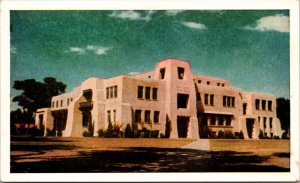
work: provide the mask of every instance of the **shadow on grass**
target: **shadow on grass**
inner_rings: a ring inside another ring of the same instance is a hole
[[[260,156],[249,153],[244,153],[232,151],[206,151],[189,149],[169,148],[155,148],[133,147],[117,151],[109,150],[103,151],[81,152],[80,151],[78,157],[66,157],[37,162],[28,162],[16,163],[12,160],[11,172],[14,173],[20,172],[45,173],[75,172],[73,173],[112,172],[286,172],[290,169],[269,165],[259,165],[269,159],[269,156]]]

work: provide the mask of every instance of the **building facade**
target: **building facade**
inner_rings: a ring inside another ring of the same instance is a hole
[[[206,137],[206,134],[217,135],[220,131],[227,132],[238,133],[242,131],[246,139],[257,139],[261,132],[268,137],[276,136],[281,137],[282,133],[280,121],[276,116],[276,97],[272,95],[259,93],[245,92],[238,88],[231,88],[228,80],[200,75],[193,74],[189,63],[178,59],[167,59],[158,62],[154,70],[140,74],[132,75],[122,75],[111,78],[89,78],[71,92],[53,97],[51,108],[45,108],[37,110],[36,115],[36,126],[44,131],[45,136],[52,130],[59,131],[65,136],[83,136],[83,132],[88,130],[92,126],[94,136],[97,136],[97,132],[100,128],[104,130],[108,128],[109,123],[120,125],[123,131],[128,123],[134,131],[138,132],[145,128],[158,134],[167,135],[171,138],[199,138]]]

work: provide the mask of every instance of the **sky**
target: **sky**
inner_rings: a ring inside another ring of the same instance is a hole
[[[100,10],[86,11],[68,11],[11,11],[10,17],[11,31],[10,39],[11,43],[10,53],[11,57],[11,98],[21,93],[12,88],[14,81],[34,78],[38,81],[42,81],[46,77],[51,76],[67,84],[67,92],[71,91],[89,77],[99,77],[106,78],[124,74],[133,74],[153,70],[157,61],[169,58],[176,58],[190,62],[193,74],[212,76],[228,79],[233,87],[255,92],[270,93],[280,97],[289,98],[289,68],[290,52],[289,40],[290,36],[289,29],[289,10],[212,10],[202,11],[182,10],[154,11],[150,10],[144,11],[106,11]],[[17,104],[11,101],[11,109],[17,109]]]

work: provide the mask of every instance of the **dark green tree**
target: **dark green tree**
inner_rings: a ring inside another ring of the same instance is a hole
[[[289,131],[290,127],[290,101],[289,99],[281,98],[277,98],[277,109],[276,107],[277,116],[280,120],[281,121],[281,125],[282,129]]]

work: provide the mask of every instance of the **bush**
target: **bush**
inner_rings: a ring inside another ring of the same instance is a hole
[[[83,134],[84,137],[92,137],[93,136],[93,132],[88,131],[84,131]]]
[[[289,135],[288,130],[284,130],[286,131],[282,134],[282,139],[290,139]]]
[[[238,132],[235,132],[235,138],[238,139],[244,139],[244,135],[242,131]]]
[[[239,137],[240,139],[244,139],[244,135],[242,131],[240,131]]]
[[[265,138],[264,134],[262,130],[260,130],[259,137],[259,139],[264,139]]]
[[[159,136],[161,138],[166,138],[164,134],[162,133],[160,133]]]
[[[47,128],[47,136],[56,136],[56,131],[53,129],[51,130]]]
[[[149,138],[150,137],[150,133],[151,131],[145,128],[144,129],[143,127],[142,132],[140,136],[142,138]]]
[[[123,132],[120,131],[120,125],[115,125],[113,126],[111,122],[108,125],[108,129],[106,131],[101,129],[99,130],[98,131],[98,137],[111,138],[117,138],[121,137]]]
[[[280,139],[279,136],[273,136],[273,139]]]
[[[131,124],[127,124],[125,130],[125,138],[129,138],[133,137],[133,134],[132,129],[130,125]]]
[[[159,134],[159,131],[157,130],[153,131],[151,131],[151,138],[158,138]]]
[[[225,133],[224,132],[220,130],[217,135],[217,138],[222,139],[226,138],[225,137]]]
[[[231,131],[227,131],[226,133],[225,131],[225,138],[228,139],[234,139],[235,138],[232,132]]]

